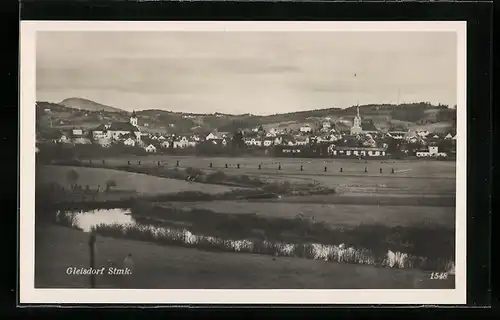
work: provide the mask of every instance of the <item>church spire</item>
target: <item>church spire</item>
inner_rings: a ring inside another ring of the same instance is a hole
[[[357,117],[359,118],[360,117],[359,108],[359,103],[357,106]]]

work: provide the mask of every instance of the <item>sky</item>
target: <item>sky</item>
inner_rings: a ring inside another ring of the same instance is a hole
[[[60,32],[37,32],[36,81],[38,101],[58,102],[71,97],[83,98],[129,111],[151,109],[204,113],[218,112],[236,114],[250,113],[263,115],[334,107],[345,108],[358,104],[381,103],[428,102],[455,105],[457,93],[457,41],[455,32],[227,32],[136,32],[72,31]]]

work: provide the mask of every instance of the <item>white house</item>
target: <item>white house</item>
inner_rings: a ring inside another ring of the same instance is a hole
[[[208,140],[219,140],[224,138],[223,134],[218,132],[213,132],[209,134],[208,134],[205,139]]]
[[[304,146],[308,144],[309,144],[310,140],[309,137],[306,137],[299,136],[295,137],[295,145],[300,146]]]
[[[137,123],[138,121],[134,111],[131,117],[130,116],[129,122],[115,122],[110,125],[106,130],[107,136],[110,139],[115,140],[119,140],[122,135],[133,134],[136,138],[136,140],[140,140],[142,135],[139,128]],[[95,130],[103,131],[101,127],[100,127]]]
[[[129,138],[126,139],[123,143],[124,145],[129,146],[135,146],[136,142],[135,140],[129,137]]]
[[[311,132],[312,132],[312,129],[310,125],[309,124],[305,124],[305,125],[300,127],[300,132],[306,133]]]
[[[266,138],[265,140],[264,138],[263,145],[266,147],[268,147],[272,145],[273,143],[273,139]]]
[[[453,137],[449,132],[445,137],[445,139],[452,139]]]
[[[75,136],[82,136],[83,134],[83,130],[81,129],[72,129],[72,135]]]
[[[280,145],[282,143],[283,139],[281,136],[279,136],[274,139],[274,144],[276,145]]]
[[[157,139],[158,141],[162,141],[166,139],[163,135],[160,135]]]
[[[146,152],[153,153],[157,152],[156,151],[156,147],[154,145],[150,144],[145,148]]]
[[[420,158],[425,157],[430,157],[430,155],[429,151],[419,150],[421,151],[417,151],[416,154],[416,156]]]
[[[64,134],[62,134],[58,140],[59,143],[66,143],[70,142],[69,138]]]
[[[438,146],[430,146],[428,147],[430,156],[436,156],[438,153]]]
[[[416,156],[419,157],[435,157],[443,154],[438,152],[438,147],[436,146],[430,146],[429,145],[428,150],[420,150],[416,152]]]
[[[332,129],[331,126],[331,122],[329,121],[324,121],[322,124],[322,131],[326,131],[326,132],[331,130]]]
[[[189,141],[187,137],[183,136],[182,137],[175,140],[174,139],[173,146],[175,148],[184,148],[189,147]]]

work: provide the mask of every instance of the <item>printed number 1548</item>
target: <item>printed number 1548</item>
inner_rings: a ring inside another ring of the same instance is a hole
[[[443,280],[447,279],[448,275],[448,273],[447,272],[443,272],[437,273],[439,272],[433,272],[432,274],[431,272],[430,279],[433,280]]]

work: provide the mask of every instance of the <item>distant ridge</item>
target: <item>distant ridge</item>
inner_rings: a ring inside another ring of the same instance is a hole
[[[126,112],[125,110],[101,104],[87,99],[81,98],[71,97],[73,98],[67,98],[57,104],[64,106],[68,108],[83,110],[94,111],[119,112]]]

